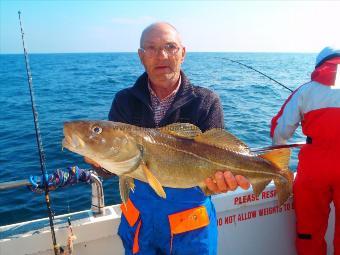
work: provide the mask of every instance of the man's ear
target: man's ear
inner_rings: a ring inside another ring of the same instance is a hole
[[[142,50],[140,49],[138,49],[138,52],[139,58],[142,64],[144,65],[143,59],[144,61],[144,55]]]
[[[186,48],[184,47],[182,47],[182,54],[181,58],[182,56],[181,63],[183,63],[186,55]]]

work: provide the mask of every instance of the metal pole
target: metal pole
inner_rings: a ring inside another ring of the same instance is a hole
[[[22,41],[24,52],[26,68],[28,82],[31,100],[32,111],[34,120],[35,129],[36,137],[36,141],[38,146],[41,171],[44,179],[45,197],[46,205],[47,207],[50,226],[54,251],[55,255],[59,255],[59,247],[57,244],[56,240],[54,227],[53,216],[51,208],[51,203],[50,201],[48,184],[46,174],[45,157],[42,144],[42,141],[38,124],[38,114],[35,105],[33,90],[33,85],[28,58],[28,55],[25,47],[24,36],[21,19],[21,13],[22,12],[18,11],[20,25]]]
[[[30,181],[28,180],[16,180],[18,181],[13,181],[0,183],[0,191],[3,190],[9,189],[16,188],[24,186],[28,186],[31,185]]]

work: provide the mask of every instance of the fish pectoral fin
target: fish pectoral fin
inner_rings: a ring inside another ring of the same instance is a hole
[[[260,194],[271,181],[272,180],[264,179],[257,178],[255,179],[251,179],[249,180],[252,186],[253,191],[256,196],[256,197],[260,195]]]
[[[135,187],[133,178],[126,176],[120,176],[119,179],[119,185],[120,195],[123,203],[126,204],[127,200],[128,201],[130,189],[133,192]]]
[[[223,129],[214,128],[207,131],[198,136],[194,139],[197,142],[206,144],[218,147],[219,148],[226,149],[245,154],[250,154],[250,150],[248,146],[242,141],[227,131]]]
[[[163,198],[165,199],[166,198],[166,194],[162,186],[155,176],[153,174],[145,164],[142,164],[142,168],[147,180],[149,184],[157,194],[158,195]]]
[[[169,134],[177,137],[184,138],[193,139],[197,136],[201,134],[202,134],[201,130],[196,126],[192,124],[188,123],[174,123],[160,128],[159,130],[163,133]]]

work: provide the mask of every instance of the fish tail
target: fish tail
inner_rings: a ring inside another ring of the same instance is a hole
[[[281,177],[274,178],[274,182],[277,190],[279,204],[280,206],[290,197],[292,193],[293,179],[294,178],[293,174],[289,168],[288,166],[290,158],[290,152],[291,152],[289,148],[282,148],[284,149],[279,149],[270,151],[259,156],[271,162],[277,169],[280,176]]]
[[[289,181],[284,178],[275,178],[274,181],[274,183],[276,187],[278,199],[279,206],[282,206],[288,199],[291,196],[292,192],[292,182]]]

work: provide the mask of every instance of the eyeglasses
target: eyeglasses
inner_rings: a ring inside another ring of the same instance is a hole
[[[178,53],[178,52],[181,48],[182,47],[178,47],[176,44],[170,43],[168,43],[161,47],[149,46],[144,48],[140,48],[140,49],[145,55],[150,56],[154,56],[158,54],[160,52],[158,51],[163,51],[167,53],[168,56],[172,56]]]

